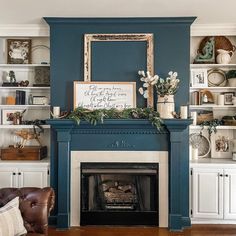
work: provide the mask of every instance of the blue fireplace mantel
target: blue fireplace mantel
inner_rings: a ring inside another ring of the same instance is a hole
[[[189,214],[189,172],[188,147],[186,147],[185,132],[193,121],[188,119],[170,119],[164,120],[165,128],[159,131],[147,120],[105,120],[103,124],[98,124],[94,126],[86,122],[81,122],[79,126],[75,121],[67,119],[51,119],[46,122],[52,126],[52,136],[58,143],[52,147],[53,160],[51,163],[51,172],[55,173],[52,178],[56,178],[51,182],[58,183],[55,186],[57,194],[57,201],[55,217],[57,224],[57,228],[64,229],[70,227],[70,152],[76,150],[119,150],[123,151],[127,150],[134,151],[168,151],[169,155],[169,229],[174,231],[182,229],[191,225]]]

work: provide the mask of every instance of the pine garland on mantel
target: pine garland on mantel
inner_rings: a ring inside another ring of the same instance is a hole
[[[120,110],[114,109],[103,109],[89,110],[81,107],[77,107],[74,111],[73,110],[67,118],[75,120],[79,125],[81,120],[84,120],[94,125],[98,123],[103,123],[105,118],[106,119],[147,119],[153,124],[151,125],[155,126],[159,131],[162,126],[163,122],[159,116],[158,112],[151,108],[133,108]]]

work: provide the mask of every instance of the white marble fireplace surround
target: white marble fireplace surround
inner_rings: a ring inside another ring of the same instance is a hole
[[[71,151],[71,187],[70,185],[71,193],[71,205],[70,222],[71,226],[80,226],[80,168],[81,162],[108,162],[113,163],[117,162],[122,163],[159,163],[159,227],[168,227],[168,152],[164,151]]]

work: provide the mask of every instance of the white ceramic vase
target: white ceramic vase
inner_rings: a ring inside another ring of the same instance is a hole
[[[172,112],[173,113],[175,111],[174,96],[175,95],[168,95],[162,96],[158,95],[157,106],[157,111],[159,112],[160,116],[160,118],[167,119],[173,118]]]
[[[230,53],[234,53],[232,51],[222,50],[224,49],[219,49],[217,50],[218,54],[216,58],[216,62],[219,64],[228,64],[230,62],[231,58]]]

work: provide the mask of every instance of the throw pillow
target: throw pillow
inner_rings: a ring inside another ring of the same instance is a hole
[[[23,224],[23,219],[21,215],[21,213],[19,209],[19,197],[16,197],[1,208],[0,209],[0,236],[18,236],[26,234],[27,232]]]

